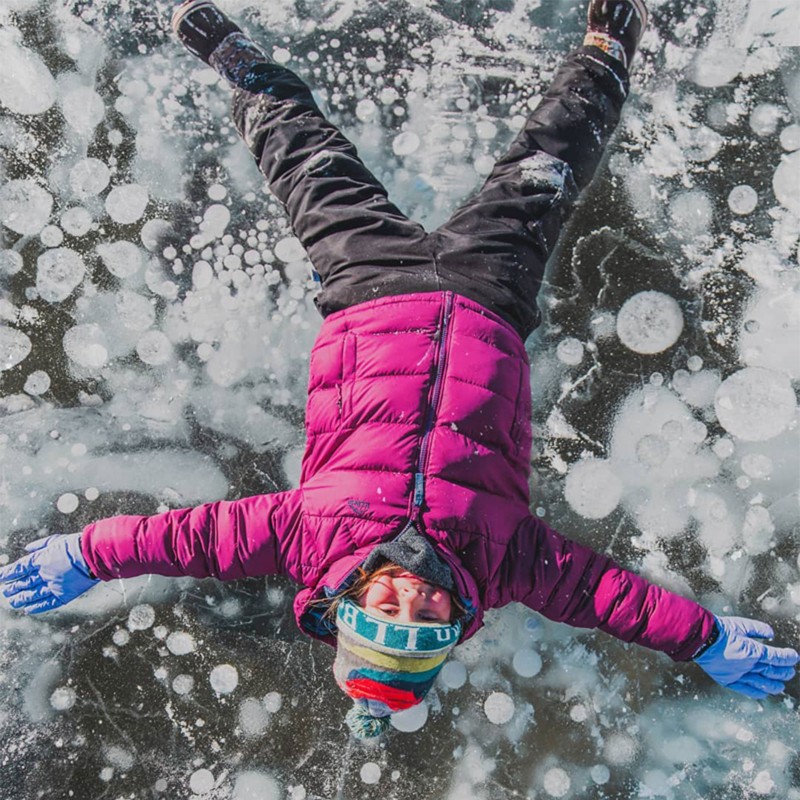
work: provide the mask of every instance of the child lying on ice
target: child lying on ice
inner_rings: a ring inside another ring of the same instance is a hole
[[[333,671],[339,685],[356,703],[346,719],[358,737],[380,734],[392,712],[420,703],[452,649],[480,629],[484,611],[518,601],[553,620],[591,628],[664,652],[677,661],[693,660],[720,683],[756,699],[782,692],[800,657],[795,650],[773,648],[756,640],[773,635],[769,625],[739,618],[718,618],[698,604],[642,580],[605,557],[556,533],[528,511],[531,444],[529,366],[523,342],[538,323],[536,299],[543,272],[573,201],[591,179],[616,124],[628,91],[628,68],[648,19],[642,0],[591,0],[585,44],[567,58],[541,102],[479,192],[438,229],[429,233],[395,207],[344,136],[323,117],[306,85],[290,71],[273,63],[208,0],[188,0],[175,10],[172,27],[185,46],[233,84],[235,124],[289,217],[322,282],[316,302],[325,319],[311,355],[305,452],[299,489],[142,517],[124,516],[98,521],[79,533],[49,537],[28,545],[28,555],[0,570],[12,606],[34,615],[66,604],[97,582],[146,574],[232,579],[282,573],[304,587],[294,600],[298,625],[306,633],[338,648]]]

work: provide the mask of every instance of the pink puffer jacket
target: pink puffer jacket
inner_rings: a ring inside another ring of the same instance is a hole
[[[210,504],[151,517],[115,517],[87,526],[81,542],[93,573],[105,580],[148,573],[229,579],[281,573],[303,586],[294,603],[299,625],[308,634],[336,643],[308,609],[308,601],[340,586],[378,543],[397,536],[411,519],[426,533],[449,566],[470,615],[462,638],[469,638],[480,627],[484,610],[519,601],[550,618],[581,627],[597,627],[619,638],[665,652],[678,661],[690,658],[712,632],[713,616],[695,603],[653,585],[589,549],[560,536],[530,514],[528,487],[531,445],[529,364],[522,340],[512,327],[476,303],[448,292],[387,297],[338,312],[326,318],[312,352],[306,424],[308,438],[298,490]]]

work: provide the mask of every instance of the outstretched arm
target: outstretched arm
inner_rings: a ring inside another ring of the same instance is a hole
[[[90,525],[81,533],[51,536],[28,545],[28,555],[0,570],[0,582],[5,584],[3,592],[13,607],[31,613],[39,613],[67,604],[99,581],[153,574],[172,576],[214,577],[223,580],[279,573],[300,580],[300,548],[291,546],[301,528],[302,506],[300,489],[288,492],[250,497],[231,502],[215,502],[188,509],[173,510],[154,516],[121,516],[105,519]]]
[[[519,527],[503,566],[502,584],[506,592],[500,603],[516,600],[552,619],[580,627],[595,627],[625,641],[630,641],[665,653],[677,661],[693,660],[717,682],[750,697],[759,698],[782,692],[785,682],[793,678],[800,656],[794,649],[771,647],[758,640],[772,638],[772,628],[760,622],[733,617],[718,617],[695,602],[653,584],[616,564],[613,560],[562,536],[534,517],[528,517]]]

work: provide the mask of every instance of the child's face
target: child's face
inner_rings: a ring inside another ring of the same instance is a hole
[[[441,622],[446,623],[451,621],[452,605],[450,593],[442,587],[427,583],[409,572],[402,572],[397,574],[383,574],[373,581],[359,600],[359,604],[366,610],[377,616],[384,616],[395,622],[403,623],[418,622]]]

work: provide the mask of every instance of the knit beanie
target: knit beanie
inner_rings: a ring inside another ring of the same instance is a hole
[[[390,714],[417,705],[429,690],[451,651],[458,642],[461,632],[461,623],[397,623],[371,614],[348,598],[342,598],[337,607],[337,653],[333,668],[336,680],[341,689],[354,700],[354,707],[347,713],[346,720],[355,737],[366,738],[379,735],[387,728]]]

